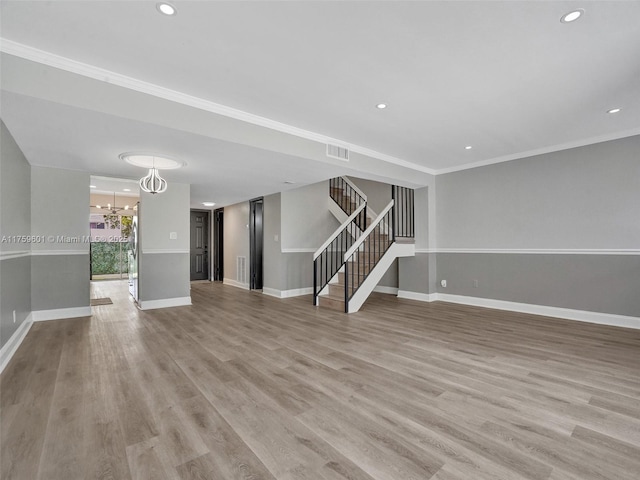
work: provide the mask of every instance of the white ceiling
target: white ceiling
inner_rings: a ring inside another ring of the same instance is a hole
[[[1,1],[2,63],[2,118],[31,163],[83,170],[106,176],[140,177],[140,170],[122,163],[116,156],[125,151],[149,151],[186,160],[186,168],[162,173],[170,181],[192,183],[192,204],[210,200],[222,205],[343,174],[416,185],[426,184],[426,173],[441,173],[640,133],[640,1],[419,2],[349,1],[250,2],[174,1],[179,13],[173,17],[160,16],[153,1],[109,1],[55,2]],[[351,147],[353,154],[349,164],[325,157],[323,142],[329,139]],[[575,8],[584,8],[584,17],[570,25],[559,22],[561,15]],[[374,108],[380,101],[390,105],[384,111]],[[616,115],[605,113],[616,106],[623,109]]]

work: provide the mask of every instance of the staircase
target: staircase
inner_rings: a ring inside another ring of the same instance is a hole
[[[329,210],[343,223],[314,254],[314,305],[331,308],[348,313],[357,312],[396,258],[415,255],[414,238],[414,216],[413,189],[392,185],[392,200],[378,216],[367,205],[367,196],[345,176],[329,180]]]

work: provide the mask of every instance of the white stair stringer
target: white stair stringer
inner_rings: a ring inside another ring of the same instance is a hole
[[[329,196],[328,199],[328,209],[338,221],[342,226],[348,218],[348,216],[336,202]]]
[[[415,245],[412,243],[398,243],[394,242],[389,247],[387,251],[377,263],[349,301],[348,308],[348,313],[353,313],[358,311],[382,278],[395,259],[401,257],[410,257],[415,256]]]

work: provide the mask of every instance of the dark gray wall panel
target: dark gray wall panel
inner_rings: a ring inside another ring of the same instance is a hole
[[[31,312],[31,256],[22,256],[24,257],[11,258],[2,260],[0,268],[0,315],[2,321],[0,324],[0,348],[4,345],[25,320]],[[16,310],[16,323],[13,322],[13,311]]]
[[[404,257],[398,259],[400,276],[399,277],[399,290],[401,291],[425,294],[435,293],[435,278],[430,278],[435,276],[436,259],[435,254],[425,253],[416,253],[415,257]]]
[[[90,306],[90,284],[89,280],[90,270],[90,258],[88,254],[56,255],[32,255],[31,262],[32,311],[82,307]]]
[[[140,290],[139,294],[139,298],[141,302],[153,300],[159,300],[175,298],[181,298],[190,296],[189,267],[189,252],[185,253],[166,253],[142,254],[140,264],[140,279],[144,278],[144,282],[140,282],[139,286]]]
[[[441,279],[447,279],[447,288],[438,287],[439,293],[460,295],[547,306],[630,316],[640,316],[640,255],[536,254],[457,253],[437,253],[438,284]],[[478,286],[473,286],[476,279]]]

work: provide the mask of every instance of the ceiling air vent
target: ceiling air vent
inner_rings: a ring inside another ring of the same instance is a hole
[[[348,148],[330,144],[327,144],[327,148],[326,155],[329,157],[344,161],[349,161],[349,150]]]

